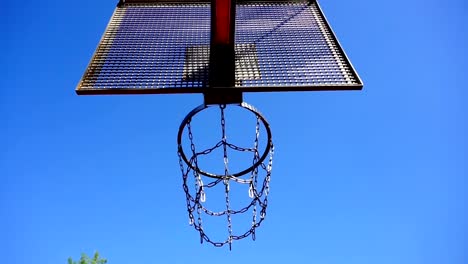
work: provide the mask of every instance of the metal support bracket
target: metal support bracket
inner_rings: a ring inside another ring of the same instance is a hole
[[[217,89],[219,90],[212,91],[217,88],[211,89],[210,87],[210,91],[204,93],[204,104],[206,105],[227,104],[241,104],[243,101],[243,96],[242,92],[238,91],[223,91],[222,87]]]

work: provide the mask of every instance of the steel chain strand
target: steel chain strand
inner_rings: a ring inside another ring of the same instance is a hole
[[[223,145],[223,142],[221,141],[219,142],[215,145],[215,146],[211,148],[195,154],[197,156],[201,155],[205,155],[209,154],[216,149]]]
[[[258,197],[255,197],[255,191],[257,187],[258,181],[258,167],[256,167],[253,171],[252,173],[253,187],[251,182],[251,188],[252,188],[250,196],[251,198],[255,198],[252,212],[252,226],[251,230],[252,240],[255,241],[256,239],[255,229],[254,227],[256,223],[257,211],[257,203]],[[256,125],[256,129],[254,145],[254,153],[253,164],[254,164],[258,161],[259,157],[258,148],[259,144],[260,128],[260,119],[257,115]]]
[[[268,171],[266,170],[264,170],[267,175],[266,176],[264,182],[263,180],[262,188],[260,190],[254,189],[254,193],[257,200],[261,203],[261,199],[264,194],[264,192],[267,186],[268,182],[267,180],[268,176]]]
[[[231,215],[240,214],[244,213],[250,209],[255,203],[255,200],[257,199],[253,199],[251,203],[247,206],[239,210],[234,210],[230,209],[229,211]],[[227,211],[215,212],[212,211],[202,206],[202,210],[207,214],[211,216],[222,216],[227,214]]]
[[[199,227],[202,232],[200,232],[200,242],[203,243],[203,232],[202,217],[201,215],[202,213],[200,201],[202,195],[204,195],[203,187],[202,183],[200,186],[201,178],[200,174],[196,171],[193,171],[194,178],[195,184],[195,189],[197,193],[195,200],[197,212],[197,222]],[[191,119],[187,124],[188,133],[193,157],[193,161],[195,165],[196,168],[198,168],[198,162],[195,145],[193,141],[193,134],[191,126]]]
[[[223,179],[216,179],[216,180],[208,184],[204,185],[205,188],[211,188],[219,184],[222,180]]]
[[[225,173],[224,178],[228,177],[229,173],[228,163],[227,148],[227,143],[226,128],[225,113],[224,111],[226,107],[226,105],[222,104],[224,105],[220,105],[221,119],[222,139],[221,141],[223,146],[224,160],[225,169]]]
[[[262,188],[260,191],[261,192],[257,192],[258,197],[262,197],[265,194],[267,196],[269,192],[270,187],[269,186],[270,181],[271,177],[271,173],[273,161],[274,150],[274,146],[272,143],[272,147],[271,147],[269,160],[267,165],[262,164],[261,168],[267,173],[266,176],[265,180],[264,180]]]
[[[201,236],[202,239],[207,242],[217,247],[221,247],[228,243],[228,241],[220,242],[215,242],[210,239],[206,234],[207,233],[204,233],[203,229],[197,226],[196,225],[195,229],[200,232]]]
[[[259,202],[261,203],[262,209],[260,215],[261,219],[264,219],[266,215],[266,211],[268,204],[268,195],[269,185],[271,172],[270,170],[267,174],[264,186],[265,192],[265,196],[262,202],[260,199]]]
[[[269,162],[268,161],[267,172],[267,176],[266,181],[267,183],[265,192],[265,196],[269,196],[268,195],[270,191],[270,188],[271,172],[273,165],[273,158],[275,149],[273,143],[271,146]]]
[[[256,150],[253,148],[246,148],[237,146],[231,143],[226,143],[227,146],[232,149],[237,151],[244,152],[253,152]]]
[[[188,176],[191,171],[193,175],[195,172],[196,171],[192,171],[191,167],[189,166],[188,165],[186,174],[184,174],[184,191],[186,191],[187,196],[190,201],[195,203],[196,201],[196,196],[195,198],[190,195],[189,189],[187,183]],[[194,158],[193,156],[190,160],[191,163],[194,163]]]
[[[260,222],[256,223],[254,227],[250,230],[253,236],[255,235],[255,229],[259,227],[265,218],[268,204],[268,200],[269,184],[270,182],[272,165],[274,152],[274,147],[272,143],[272,148],[270,152],[270,156],[269,160],[268,165],[266,168],[263,165],[262,168],[265,168],[266,173],[267,174],[262,188],[260,196],[261,195],[263,195],[264,190],[265,192],[265,196],[263,202],[258,198],[258,200],[262,209],[261,208],[260,217]],[[244,235],[248,235],[249,231],[244,234]]]
[[[272,173],[266,172],[267,174],[262,186],[262,188],[261,190],[257,192],[257,199],[260,206],[264,207],[266,203],[265,202],[266,199],[268,195],[266,194],[269,194],[265,191],[269,188],[270,174]],[[263,202],[262,199],[261,199],[264,195]]]
[[[226,105],[220,105],[221,117],[222,140],[223,142],[224,165],[225,174],[224,175],[225,192],[226,198],[225,196],[226,202],[226,212],[228,224],[228,236],[229,234],[228,240],[230,251],[232,248],[232,224],[230,204],[229,194],[230,190],[229,181],[230,181],[229,176],[229,169],[228,158],[227,147],[226,142],[227,144],[226,127],[225,113],[224,111],[226,107]]]
[[[195,201],[196,201],[197,223],[199,227],[202,232],[200,232],[200,243],[203,243],[203,235],[202,214],[202,207],[201,202],[202,202],[204,198],[203,199],[204,194],[203,187],[199,185],[199,181],[201,181],[200,176],[196,171],[193,171],[193,172],[195,179],[195,187],[197,191]]]
[[[194,224],[194,218],[193,213],[195,210],[196,205],[195,200],[194,198],[190,196],[190,192],[188,187],[186,183],[188,176],[189,170],[186,175],[185,173],[184,176],[184,185],[183,187],[186,194],[186,198],[187,208],[189,215],[189,224],[192,225]],[[192,207],[191,201],[192,202],[194,203]]]
[[[179,151],[178,153],[179,159],[179,164],[183,177],[183,188],[186,195],[186,199],[187,209],[189,216],[189,224],[192,225],[194,224],[194,220],[193,213],[194,209],[192,208],[191,203],[190,204],[191,198],[190,193],[187,184],[187,178],[190,171],[190,169],[187,169],[187,171],[185,171],[183,163],[183,160],[181,155]],[[187,123],[190,124],[190,121]]]
[[[204,234],[202,225],[202,221],[201,214],[202,214],[201,210],[201,206],[198,202],[197,207],[197,213],[198,217],[197,222],[198,220],[198,225],[201,231],[200,234],[200,242],[202,245],[203,241],[203,234]]]

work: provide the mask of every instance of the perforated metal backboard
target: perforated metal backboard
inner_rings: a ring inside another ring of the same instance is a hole
[[[176,93],[202,93],[209,89],[210,19],[210,1],[183,1],[131,0],[118,5],[90,63],[77,87],[76,92],[83,95],[102,94],[153,94]],[[245,92],[278,91],[356,90],[362,89],[362,83],[342,49],[316,1],[244,1],[237,2],[235,30],[235,86],[230,88]]]

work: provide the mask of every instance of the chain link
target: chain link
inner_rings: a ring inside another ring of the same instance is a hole
[[[189,217],[189,224],[193,226],[199,232],[201,243],[207,242],[218,248],[228,244],[230,249],[233,241],[243,239],[251,235],[254,241],[256,238],[256,230],[265,219],[268,202],[268,196],[270,188],[270,181],[274,150],[272,142],[267,143],[271,145],[268,163],[262,163],[251,172],[249,179],[241,179],[236,177],[230,176],[229,169],[228,148],[236,151],[253,153],[253,164],[256,164],[260,158],[259,151],[260,123],[260,118],[257,116],[254,145],[252,148],[245,148],[237,146],[228,142],[226,132],[226,124],[225,111],[226,105],[220,105],[222,138],[214,147],[198,152],[196,150],[191,124],[191,120],[187,120],[188,137],[190,141],[190,145],[192,156],[189,161],[193,168],[198,168],[198,157],[204,155],[208,155],[218,148],[223,147],[224,172],[224,177],[205,184],[203,182],[202,176],[195,170],[184,166],[184,162],[180,152],[181,146],[179,146],[179,164],[183,177],[183,189],[186,195],[186,200],[187,210]],[[204,231],[202,217],[203,213],[209,216],[226,216],[228,236],[226,240],[221,242],[216,242],[210,239]],[[214,212],[204,207],[205,195],[205,189],[213,188],[223,182],[225,193],[225,203],[226,210],[218,212]],[[249,195],[252,200],[248,205],[238,210],[232,209],[230,203],[230,185],[231,181],[236,183],[249,185]],[[238,214],[242,214],[246,212],[252,208],[252,223],[250,229],[240,235],[234,235],[232,228],[232,216]],[[191,174],[194,180],[195,197],[192,196],[188,183]],[[265,175],[261,188],[258,190],[259,173],[261,170]]]

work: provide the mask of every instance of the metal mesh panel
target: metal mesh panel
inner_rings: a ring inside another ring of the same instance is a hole
[[[315,5],[303,4],[275,4],[241,5],[238,10],[236,29],[236,41],[243,43],[252,43],[256,45],[262,75],[260,79],[244,81],[243,86],[307,86],[321,84],[351,84],[356,81],[349,68],[330,37]],[[241,75],[249,70],[240,68]]]
[[[80,89],[123,89],[128,88],[132,89],[202,87],[203,83],[197,79],[184,78],[184,66],[188,48],[203,45],[209,45],[210,27],[210,11],[208,5],[177,5],[161,4],[157,5],[145,4],[129,4],[117,9],[92,62],[82,81]],[[204,60],[205,56],[201,56],[194,66],[198,68],[204,67],[209,62]]]
[[[77,89],[78,94],[159,93],[175,93],[202,92],[208,87],[210,28],[210,5],[206,3],[156,3],[125,4],[117,8],[99,45]],[[251,2],[238,4],[236,19],[236,88],[245,92],[254,91],[330,90],[339,89],[360,89],[362,85],[331,31],[316,2],[275,3]]]

